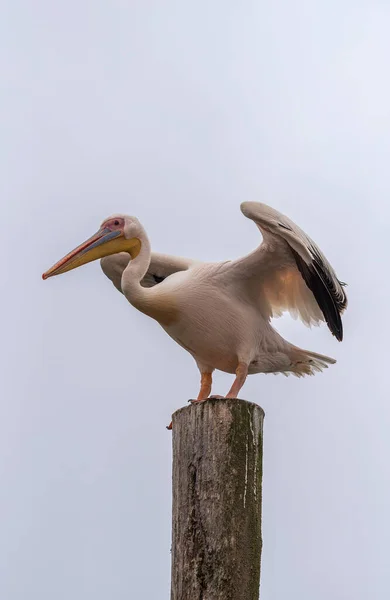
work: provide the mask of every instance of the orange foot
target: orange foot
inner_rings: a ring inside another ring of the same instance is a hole
[[[196,400],[190,400],[187,402],[194,403],[198,403],[207,400],[211,391],[212,383],[212,372],[201,372],[201,385],[200,390],[198,396]],[[168,431],[172,429],[172,421],[167,427]]]
[[[195,399],[191,399],[187,401],[192,404],[197,404],[205,402],[210,399],[223,399],[224,397],[225,396],[217,395],[212,395],[210,396],[205,398]]]
[[[207,398],[202,398],[198,399],[189,399],[188,402],[192,404],[197,404],[205,402],[205,401],[209,399]]]

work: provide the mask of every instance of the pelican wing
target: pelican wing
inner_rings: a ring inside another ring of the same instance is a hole
[[[141,286],[149,288],[155,286],[174,273],[186,270],[198,262],[190,259],[157,253],[151,253],[151,261],[148,270],[141,282]],[[122,273],[129,263],[130,257],[127,252],[120,253],[105,257],[101,261],[101,267],[104,273],[112,282],[118,291],[122,292],[121,283]]]
[[[259,294],[271,317],[279,316],[287,309],[294,317],[298,316],[307,325],[317,324],[321,321],[325,321],[333,335],[341,342],[343,335],[341,316],[347,305],[347,298],[343,288],[344,284],[339,281],[333,269],[317,245],[290,219],[265,204],[254,202],[245,202],[240,205],[243,214],[255,222],[263,235],[263,242],[256,250],[247,256],[231,263],[231,268],[236,274],[240,271],[242,279],[253,292]]]

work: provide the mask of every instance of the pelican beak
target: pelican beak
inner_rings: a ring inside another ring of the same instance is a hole
[[[108,228],[101,228],[99,231],[64,257],[60,260],[41,276],[44,280],[50,277],[61,274],[87,263],[109,255],[118,253],[124,251],[129,251],[132,244],[135,240],[127,240],[124,236],[123,231],[119,230],[111,230]]]

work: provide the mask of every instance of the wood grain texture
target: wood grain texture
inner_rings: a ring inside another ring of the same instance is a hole
[[[171,600],[259,600],[260,564],[262,544],[261,529],[263,412],[258,405],[237,399],[212,399],[203,403],[186,407],[173,414],[173,507]]]

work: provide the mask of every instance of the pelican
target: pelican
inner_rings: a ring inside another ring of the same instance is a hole
[[[136,217],[118,214],[107,218],[95,234],[68,254],[42,275],[43,279],[64,273],[99,258],[103,272],[134,307],[159,323],[169,336],[192,355],[200,372],[200,390],[194,402],[203,402],[211,396],[212,374],[215,369],[234,374],[235,378],[225,398],[237,398],[248,374],[265,373],[292,374],[299,377],[314,374],[336,362],[333,358],[300,348],[286,341],[272,326],[271,319],[288,311],[308,326],[326,322],[331,333],[341,342],[343,335],[341,315],[347,306],[347,298],[342,283],[318,246],[290,219],[266,204],[248,201],[241,204],[241,212],[256,224],[263,237],[260,246],[244,257],[223,262],[203,262],[151,252],[151,246],[145,230]]]

